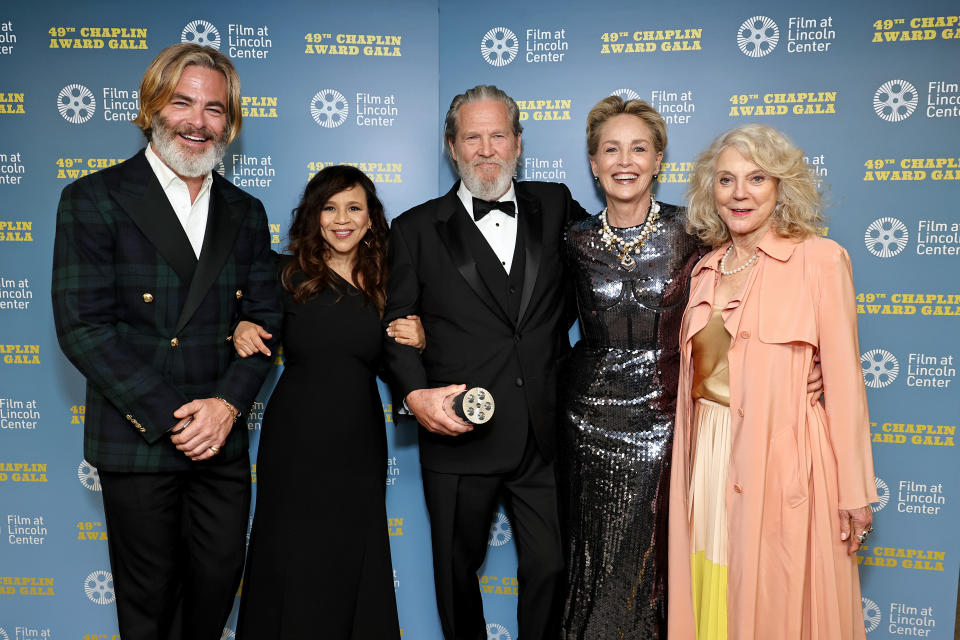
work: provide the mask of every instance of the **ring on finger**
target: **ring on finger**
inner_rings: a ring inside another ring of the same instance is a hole
[[[217,454],[219,451],[219,447],[215,445],[211,445],[209,448],[209,449],[213,454]]]

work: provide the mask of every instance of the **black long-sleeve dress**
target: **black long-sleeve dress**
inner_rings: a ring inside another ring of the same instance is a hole
[[[265,411],[257,463],[257,502],[245,573],[237,635],[240,640],[283,639],[317,637],[357,640],[385,640],[400,638],[385,509],[387,447],[382,406],[376,383],[383,335],[379,313],[352,285],[340,280],[341,292],[328,288],[303,303],[295,302],[291,293],[283,292],[284,319],[282,339],[285,367]]]

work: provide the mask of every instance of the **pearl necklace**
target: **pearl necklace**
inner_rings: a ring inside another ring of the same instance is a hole
[[[601,228],[601,239],[607,249],[617,254],[620,265],[628,271],[632,271],[637,266],[637,261],[630,253],[639,255],[647,240],[658,228],[657,221],[659,217],[660,206],[651,195],[651,205],[639,235],[634,240],[627,242],[621,237],[615,234],[609,224],[606,207],[600,214]]]
[[[753,255],[748,260],[738,267],[729,271],[725,267],[727,258],[735,246],[731,244],[722,257],[719,264],[721,274],[725,276],[733,275],[751,266],[758,258],[758,249],[756,249]]]

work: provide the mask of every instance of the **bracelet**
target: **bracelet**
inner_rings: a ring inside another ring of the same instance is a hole
[[[234,422],[239,418],[240,412],[228,401],[224,398],[220,396],[215,396],[215,398],[223,403],[227,407],[231,414]]]

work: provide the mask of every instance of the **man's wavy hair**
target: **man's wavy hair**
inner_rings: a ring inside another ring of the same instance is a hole
[[[140,110],[133,122],[143,131],[148,140],[152,139],[154,118],[170,100],[184,70],[188,66],[193,65],[218,71],[224,75],[227,84],[226,129],[228,136],[228,143],[233,141],[240,132],[242,120],[241,103],[241,89],[239,77],[231,61],[224,54],[213,48],[192,43],[180,43],[169,46],[162,50],[150,64],[145,72],[140,85]]]

